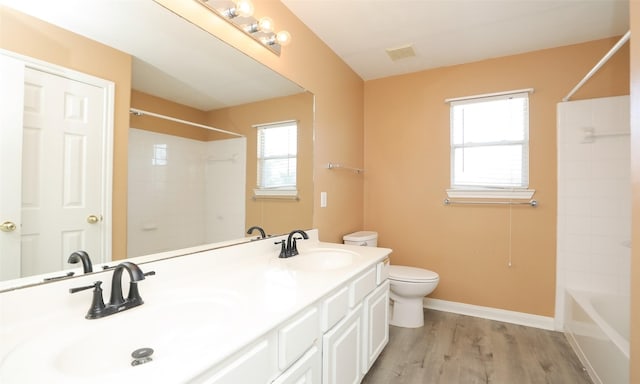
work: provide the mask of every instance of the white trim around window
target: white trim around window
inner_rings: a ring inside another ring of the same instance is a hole
[[[464,198],[509,199],[525,199],[530,200],[535,193],[535,189],[447,189],[447,194],[448,198]]]
[[[253,125],[257,130],[257,185],[254,191],[254,198],[275,198],[294,199],[298,198],[297,185],[297,138],[298,122],[294,120],[267,124]]]
[[[298,193],[297,189],[259,189],[255,188],[254,191],[254,198],[275,198],[294,199],[298,199]]]
[[[528,199],[533,196],[534,190],[528,189],[529,181],[529,124],[528,95],[533,89],[519,90],[456,98],[446,100],[451,107],[451,187],[447,191],[448,198]]]

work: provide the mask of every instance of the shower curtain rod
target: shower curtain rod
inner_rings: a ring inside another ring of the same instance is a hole
[[[142,116],[146,115],[162,119],[180,123],[188,125],[206,129],[231,135],[241,137],[245,137],[244,135],[229,131],[224,130],[217,128],[180,119],[147,111],[142,110],[134,108],[130,108],[130,113],[131,113],[137,116]]]
[[[585,76],[562,100],[563,102],[567,102],[607,61],[629,40],[631,33],[630,29],[605,55]]]

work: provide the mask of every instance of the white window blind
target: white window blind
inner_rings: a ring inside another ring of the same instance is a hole
[[[257,125],[257,188],[260,190],[296,190],[297,152],[297,121],[289,121],[272,124]]]
[[[160,166],[168,164],[168,148],[167,144],[153,144],[153,150],[152,165]]]
[[[451,188],[494,188],[503,189],[528,188],[529,179],[529,132],[528,91],[519,93],[506,94],[455,101],[450,103],[451,121]]]

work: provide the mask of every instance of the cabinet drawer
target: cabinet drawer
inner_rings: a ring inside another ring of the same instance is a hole
[[[350,307],[353,307],[362,301],[363,298],[377,286],[376,281],[376,268],[374,267],[365,272],[364,274],[356,278],[350,285],[350,292],[349,303]]]
[[[321,323],[322,331],[325,332],[332,328],[337,322],[345,316],[349,308],[348,293],[348,287],[345,286],[341,289],[324,300],[322,304],[322,312]]]
[[[272,383],[275,384],[319,384],[321,379],[321,358],[318,346],[314,346],[290,368]]]
[[[268,383],[272,373],[270,362],[271,362],[269,344],[267,340],[263,340],[235,360],[227,364],[212,376],[204,380],[203,383],[208,384],[226,384],[249,383]]]
[[[300,315],[290,321],[279,330],[278,335],[278,367],[283,370],[300,357],[307,350],[308,350],[319,336],[319,316],[317,307],[313,307],[306,310]]]
[[[381,262],[379,262],[376,266],[376,281],[377,285],[379,285],[386,280],[387,280],[389,273],[390,264],[390,260],[388,257]]]

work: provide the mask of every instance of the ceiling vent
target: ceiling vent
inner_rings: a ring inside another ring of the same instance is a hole
[[[392,61],[395,61],[416,56],[412,44],[407,45],[395,48],[386,49],[387,54],[388,54]]]

